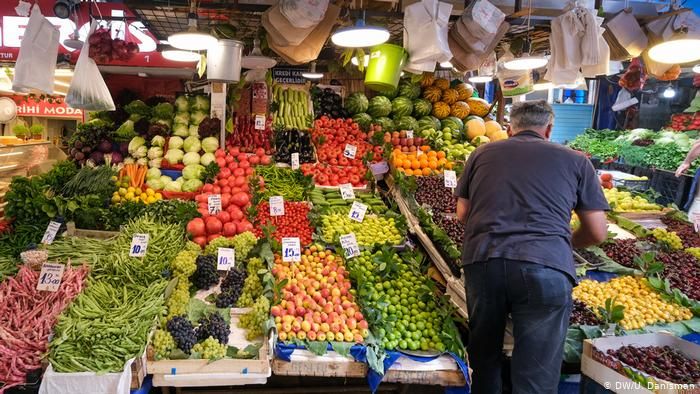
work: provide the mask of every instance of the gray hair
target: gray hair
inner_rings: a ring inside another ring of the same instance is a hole
[[[515,103],[512,106],[510,113],[511,128],[515,130],[522,130],[534,127],[545,127],[553,121],[554,117],[554,113],[550,104],[543,100],[538,100],[536,101],[530,101]]]

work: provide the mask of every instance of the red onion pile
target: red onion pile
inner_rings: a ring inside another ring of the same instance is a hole
[[[92,32],[94,33],[88,37],[89,47],[89,56],[98,63],[107,63],[113,60],[128,61],[139,51],[138,45],[134,42],[127,42],[119,38],[112,39],[110,29],[101,27]]]
[[[0,385],[0,391],[25,383],[28,372],[41,368],[42,356],[47,352],[48,338],[59,315],[82,290],[88,271],[86,267],[74,269],[69,266],[65,269],[59,289],[55,292],[36,290],[39,273],[23,265],[15,277],[9,278],[0,285],[0,355]]]

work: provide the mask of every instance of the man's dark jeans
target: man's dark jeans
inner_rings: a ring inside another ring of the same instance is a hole
[[[486,262],[468,265],[464,267],[470,330],[468,350],[470,365],[473,369],[472,390],[474,394],[501,393],[501,366],[504,332],[508,313],[512,315],[514,343],[511,368],[512,392],[516,394],[557,394],[565,338],[572,306],[572,282],[565,273],[545,266],[527,262],[504,259],[492,259]]]

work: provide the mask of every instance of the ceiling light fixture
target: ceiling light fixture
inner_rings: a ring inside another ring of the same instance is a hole
[[[677,31],[667,40],[654,45],[648,52],[650,58],[655,61],[670,64],[681,64],[700,60],[700,39],[688,37],[687,29]]]
[[[370,47],[384,43],[388,41],[390,37],[390,33],[385,27],[375,26],[367,26],[365,23],[365,16],[363,10],[363,17],[357,20],[355,25],[350,27],[341,28],[335,31],[331,37],[331,41],[337,46],[341,47],[356,48]]]
[[[357,56],[355,56],[351,58],[351,63],[356,66],[359,66],[359,61]],[[369,55],[365,54],[364,57],[364,67],[368,67],[369,61]]]
[[[303,72],[302,75],[305,78],[314,80],[319,79],[320,79],[325,75],[322,73],[316,72],[316,62],[312,62],[310,66],[310,70],[307,72]]]
[[[254,46],[252,52],[247,56],[243,57],[242,62],[242,67],[248,69],[269,69],[273,67],[278,63],[275,59],[263,55],[259,45],[260,45],[260,39],[254,39]]]
[[[447,61],[439,63],[440,67],[446,69],[450,69],[454,68],[454,67],[450,61]]]
[[[201,55],[195,52],[171,48],[161,51],[161,55],[166,59],[171,61],[184,62],[196,62],[201,59]]]
[[[487,76],[473,75],[468,78],[469,83],[470,82],[475,83],[487,83],[493,80],[493,76]]]
[[[675,97],[676,93],[675,89],[669,84],[662,94],[664,98],[670,98],[668,99]]]
[[[206,50],[216,45],[218,41],[216,37],[204,32],[200,32],[198,29],[197,15],[195,11],[195,1],[191,2],[190,11],[188,15],[188,27],[185,31],[173,34],[168,37],[168,42],[173,48],[192,51]]]

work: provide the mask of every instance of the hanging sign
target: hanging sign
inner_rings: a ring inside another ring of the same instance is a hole
[[[307,80],[303,77],[302,73],[306,70],[298,68],[272,68],[272,75],[273,79],[276,83],[287,84],[306,84]]]

